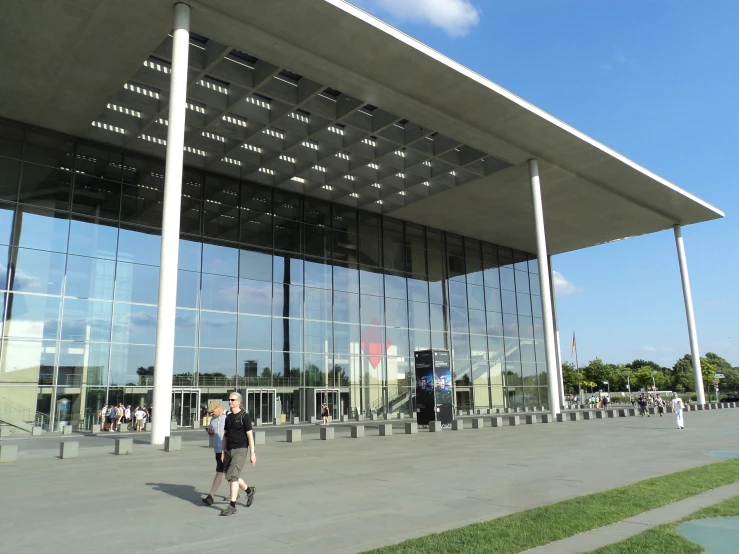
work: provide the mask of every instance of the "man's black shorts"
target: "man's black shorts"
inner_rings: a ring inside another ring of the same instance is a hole
[[[222,473],[225,471],[224,466],[224,464],[222,460],[222,455],[221,453],[217,453],[215,454],[216,464],[216,472],[218,473]]]

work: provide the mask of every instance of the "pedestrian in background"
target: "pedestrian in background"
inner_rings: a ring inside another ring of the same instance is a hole
[[[677,425],[679,429],[684,429],[684,425],[683,412],[684,404],[681,398],[679,397],[676,391],[672,400],[672,404],[673,410],[676,415],[676,419]]]
[[[206,428],[208,435],[213,438],[213,445],[216,463],[216,474],[211,487],[210,491],[202,501],[207,505],[212,505],[214,501],[214,494],[222,483],[224,476],[224,463],[222,455],[223,451],[222,447],[225,428],[226,415],[220,401],[216,400],[212,400],[208,405],[207,412],[212,415],[210,423]]]
[[[222,460],[224,464],[225,476],[230,486],[230,504],[219,514],[225,517],[236,513],[236,503],[240,487],[247,493],[246,508],[252,505],[255,493],[255,487],[249,487],[241,478],[241,473],[246,463],[248,452],[251,451],[249,457],[251,464],[256,466],[256,458],[254,446],[254,435],[250,415],[241,409],[242,396],[237,392],[232,392],[229,396],[230,413],[226,416],[222,449]]]

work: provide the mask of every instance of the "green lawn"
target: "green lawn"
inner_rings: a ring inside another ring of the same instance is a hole
[[[448,531],[402,542],[398,544],[370,551],[374,554],[400,554],[442,552],[447,553],[481,553],[512,554],[596,528],[611,524],[640,513],[692,496],[719,486],[739,481],[739,458],[715,463],[659,477],[649,479],[627,486],[580,497]]]
[[[718,517],[726,517],[739,516],[739,495],[714,506],[708,507],[694,513],[680,521],[672,523],[660,525],[628,539],[593,551],[590,554],[702,554],[703,548],[685,539],[676,533],[676,529],[681,523],[691,520]]]

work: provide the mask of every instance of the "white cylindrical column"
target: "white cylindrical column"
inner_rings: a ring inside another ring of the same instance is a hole
[[[537,248],[537,257],[539,265],[539,277],[544,327],[547,374],[549,393],[549,405],[551,413],[555,415],[560,412],[559,380],[558,376],[552,306],[549,268],[540,184],[538,163],[537,159],[530,159],[528,163],[532,196]]]
[[[705,404],[705,398],[701,365],[694,314],[692,298],[683,238],[680,225],[675,225],[674,230],[684,298],[691,352],[693,364],[696,393],[698,404]]]
[[[558,321],[556,303],[556,296],[553,275],[553,267],[551,261],[551,256],[548,257],[549,270],[550,288],[552,303],[552,314],[555,342],[555,346],[557,366],[557,374],[559,386],[560,400],[564,400],[564,389],[561,354],[560,337],[558,326]]]
[[[170,432],[176,305],[177,280],[184,142],[189,43],[190,7],[182,2],[174,5],[173,44],[165,173],[158,307],[156,331],[156,345],[154,379],[152,429],[151,444],[161,445]]]

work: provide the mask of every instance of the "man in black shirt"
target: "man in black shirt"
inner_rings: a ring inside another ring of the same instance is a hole
[[[246,491],[247,497],[246,506],[248,507],[252,505],[256,487],[249,487],[240,477],[246,462],[248,451],[250,449],[250,462],[254,467],[256,463],[256,458],[254,446],[254,435],[250,416],[241,408],[242,396],[237,392],[231,392],[228,400],[231,411],[226,417],[222,447],[222,459],[224,464],[225,476],[230,486],[230,505],[221,511],[220,515],[225,516],[236,514],[236,501],[240,488]]]

